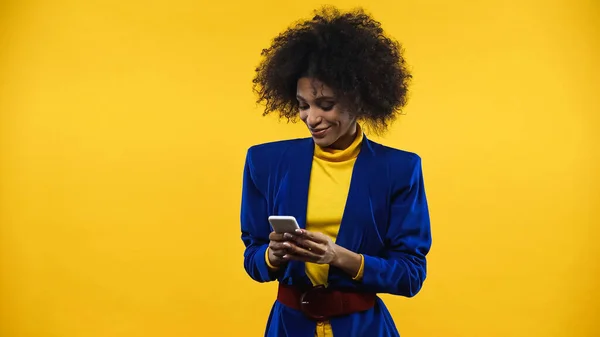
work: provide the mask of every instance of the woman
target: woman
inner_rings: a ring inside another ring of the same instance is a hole
[[[265,336],[399,336],[391,315],[377,294],[384,293],[412,297],[419,291],[426,277],[426,257],[431,245],[430,225],[420,160],[417,155],[381,145],[367,139],[358,121],[377,131],[384,131],[406,103],[407,87],[410,78],[398,43],[384,35],[380,25],[362,10],[342,13],[335,9],[324,8],[311,20],[296,24],[275,38],[271,46],[262,53],[264,58],[256,71],[254,86],[260,101],[266,105],[265,114],[277,111],[281,116],[294,120],[298,117],[307,125],[311,137],[261,144],[249,148],[245,162],[241,212],[242,241],[245,245],[244,266],[250,277],[259,282],[279,281],[279,290],[266,327]],[[271,215],[290,215],[296,218],[301,228],[293,234],[274,234],[267,219]]]

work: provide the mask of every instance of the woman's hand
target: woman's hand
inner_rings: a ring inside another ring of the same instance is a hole
[[[284,260],[296,260],[321,264],[330,264],[336,260],[337,256],[337,246],[328,235],[317,232],[310,232],[299,228],[294,234],[285,233],[283,236],[286,241],[282,245],[287,248],[287,252],[283,257]]]
[[[324,234],[316,232],[310,232],[303,229],[299,229],[293,234],[284,234],[284,238],[289,241],[282,243],[287,249],[287,254],[283,256],[283,260],[296,260],[321,264],[327,264],[339,268],[349,275],[356,279],[359,279],[359,273],[363,260],[362,256],[334,243],[330,237]]]
[[[284,244],[286,241],[283,234],[279,234],[272,231],[269,236],[270,243],[269,244],[269,249],[268,256],[269,262],[272,266],[279,267],[287,261],[284,257],[287,253],[287,248]]]

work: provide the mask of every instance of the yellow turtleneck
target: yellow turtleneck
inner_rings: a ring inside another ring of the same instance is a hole
[[[357,136],[349,147],[343,150],[328,149],[315,146],[309,185],[306,221],[306,230],[326,234],[335,242],[337,237],[345,207],[354,165],[360,150],[363,139],[363,131],[357,123]],[[306,262],[305,266],[307,275],[314,285],[323,285],[327,286],[328,282],[329,265]],[[333,333],[329,322],[318,322],[315,337],[332,337]],[[358,281],[362,278],[364,267],[364,257],[359,271],[353,279]],[[268,248],[264,256],[270,268],[275,269],[268,261]]]

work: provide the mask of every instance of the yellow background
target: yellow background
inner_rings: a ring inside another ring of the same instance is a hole
[[[277,285],[255,283],[244,273],[239,226],[239,208],[243,160],[247,147],[260,142],[308,135],[303,127],[263,117],[251,91],[251,79],[262,48],[291,21],[308,16],[319,2],[239,1],[0,1],[0,337],[114,337],[261,336]],[[599,97],[600,6],[597,0],[517,1],[368,1],[363,2],[389,32],[403,42],[415,77],[407,112],[380,142],[419,153],[423,157],[434,239],[426,285],[413,300],[384,296],[404,337],[600,336],[600,216]],[[345,9],[362,3],[347,1],[333,1]]]

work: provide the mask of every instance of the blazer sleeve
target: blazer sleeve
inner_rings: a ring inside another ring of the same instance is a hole
[[[261,192],[257,183],[255,168],[252,162],[252,149],[250,149],[247,154],[244,168],[242,189],[241,208],[241,238],[245,246],[244,255],[244,267],[249,276],[256,281],[261,282],[266,282],[275,280],[278,272],[269,270],[265,257],[269,241],[270,228],[268,222],[268,210],[267,201],[264,194]]]
[[[398,177],[391,179],[398,182],[392,188],[389,223],[388,229],[385,237],[386,249],[381,256],[374,256],[364,255],[364,267],[363,284],[372,291],[379,293],[386,293],[410,297],[416,295],[420,290],[426,277],[426,256],[430,249],[431,239],[430,220],[425,192],[420,158],[415,155],[416,159],[412,161],[408,174],[402,174],[402,178]]]

